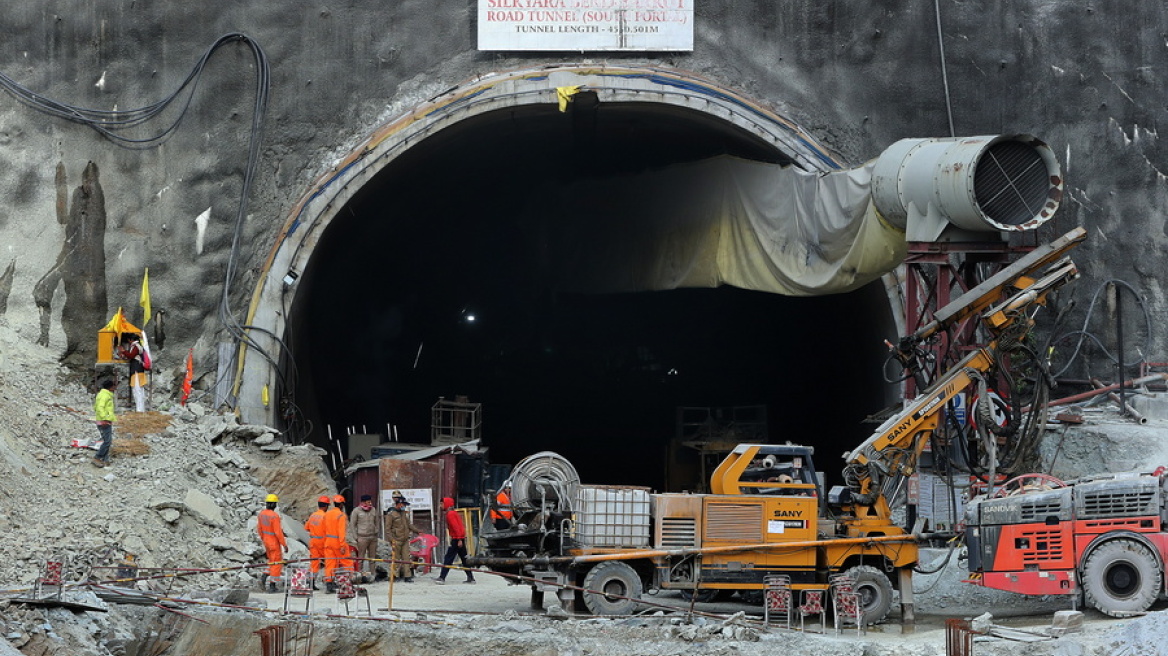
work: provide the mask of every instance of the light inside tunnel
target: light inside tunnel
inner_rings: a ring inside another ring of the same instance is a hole
[[[484,405],[483,436],[494,463],[513,463],[538,450],[558,451],[574,463],[585,482],[666,487],[667,446],[678,430],[678,407],[766,406],[769,440],[810,444],[817,448],[818,468],[832,477],[839,468],[839,456],[872,432],[861,420],[888,403],[890,390],[882,375],[883,339],[895,337],[882,287],[875,283],[845,295],[800,298],[729,288],[612,293],[549,272],[559,253],[551,246],[588,227],[561,218],[560,206],[588,207],[604,197],[608,181],[642,171],[724,155],[787,164],[783,154],[713,117],[674,107],[642,105],[599,105],[582,93],[572,112],[561,114],[554,107],[530,106],[480,115],[426,138],[382,170],[333,220],[304,271],[290,316],[287,339],[296,363],[295,401],[313,429],[306,439],[319,443],[353,425],[384,434],[391,423],[402,442],[429,443],[430,407],[439,399],[463,395]],[[567,183],[595,190],[589,195],[548,199],[548,192]],[[638,215],[604,216],[637,231]],[[638,266],[633,260],[605,266]]]

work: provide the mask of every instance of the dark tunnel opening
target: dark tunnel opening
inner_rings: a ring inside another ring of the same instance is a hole
[[[860,423],[890,400],[882,372],[883,339],[895,337],[882,287],[877,282],[849,294],[800,299],[727,287],[627,293],[566,292],[544,274],[539,230],[556,230],[556,203],[531,204],[532,191],[565,181],[586,181],[603,195],[606,180],[636,172],[723,155],[787,164],[782,154],[715,118],[674,108],[595,105],[585,96],[575,111],[560,115],[552,106],[519,108],[468,119],[417,144],[380,172],[330,223],[301,279],[286,336],[296,358],[296,403],[313,428],[307,439],[321,445],[352,425],[383,434],[392,423],[401,442],[429,443],[430,407],[441,397],[464,396],[483,405],[483,440],[494,463],[513,463],[534,452],[551,449],[570,459],[585,482],[666,488],[668,445],[677,431],[678,407],[766,406],[769,440],[815,445],[817,466],[834,481],[842,453],[863,440],[875,426]],[[525,218],[535,211],[546,219],[536,231]],[[574,197],[556,200],[579,205],[591,199]]]

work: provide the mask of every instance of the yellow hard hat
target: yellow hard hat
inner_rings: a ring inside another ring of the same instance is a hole
[[[279,500],[276,494],[268,494],[265,499],[265,503],[277,503]]]

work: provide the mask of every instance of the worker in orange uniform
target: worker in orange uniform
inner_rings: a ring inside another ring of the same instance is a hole
[[[343,495],[338,494],[333,497],[334,506],[325,514],[325,540],[324,544],[325,558],[325,570],[326,592],[331,593],[335,592],[334,576],[336,568],[341,565],[341,558],[348,558],[348,550],[346,546],[347,522],[347,516],[344,509],[345,499]]]
[[[277,592],[276,581],[282,576],[283,560],[283,555],[288,549],[282,528],[280,515],[275,509],[279,500],[276,494],[268,494],[265,499],[266,508],[260,511],[257,520],[257,529],[261,540],[265,548],[268,563],[267,586],[269,592]]]
[[[318,509],[311,514],[304,526],[309,535],[309,545],[310,569],[313,579],[313,590],[319,589],[316,583],[318,574],[322,566],[325,556],[325,542],[326,538],[325,521],[326,513],[330,506],[330,500],[328,496],[320,496],[318,500]]]
[[[342,556],[338,563],[338,567],[346,570],[351,573],[350,580],[356,583],[363,582],[364,578],[358,571],[357,563],[358,561],[358,555],[357,548],[349,543],[342,544]]]
[[[496,497],[495,502],[490,511],[490,517],[494,525],[497,530],[505,530],[511,527],[513,515],[510,495],[511,493],[511,484],[510,480],[505,480]]]

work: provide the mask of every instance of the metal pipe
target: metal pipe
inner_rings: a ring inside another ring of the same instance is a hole
[[[1117,379],[1123,381],[1126,374],[1124,362],[1124,337],[1122,316],[1123,316],[1121,300],[1122,298],[1122,291],[1120,285],[1114,284],[1115,298],[1116,324],[1118,354],[1117,361],[1118,374]],[[1119,405],[1121,413],[1125,414],[1129,407],[1126,401],[1125,386],[1121,381],[1119,389]],[[1096,382],[1093,378],[1091,383],[1095,384]]]
[[[947,76],[947,68],[945,54],[945,47],[942,26],[939,0],[934,0],[934,6],[938,44],[940,53],[940,66],[945,97],[949,129],[951,137],[956,137],[955,132],[949,82]]]
[[[578,564],[616,560],[627,560],[631,559],[718,553],[730,553],[747,551],[781,549],[800,549],[827,545],[862,544],[888,542],[917,542],[930,537],[923,534],[905,534],[904,535],[816,540],[711,547],[672,549],[657,549],[578,556],[572,559],[572,564]]]
[[[1098,389],[1054,400],[1048,402],[1046,406],[1051,407],[1068,404],[1083,400],[1108,392],[1113,391],[1119,388],[1120,384],[1116,383]],[[1157,373],[1124,382],[1123,385],[1131,387],[1145,384],[1156,381],[1168,381],[1168,373]],[[1024,408],[1024,412],[1030,408]]]
[[[467,565],[471,567],[500,567],[531,566],[545,568],[553,564],[563,564],[572,563],[574,559],[570,556],[521,558],[505,557],[493,557],[471,556],[466,559]]]
[[[1148,422],[1147,418],[1137,411],[1130,404],[1123,400],[1123,397],[1113,392],[1108,394],[1109,398],[1116,403],[1131,417],[1140,425],[1146,425]]]
[[[1108,393],[1108,397],[1119,406],[1122,412],[1136,420],[1141,425],[1147,424],[1147,418],[1137,411],[1129,404],[1126,401],[1122,395],[1123,386],[1120,386],[1121,394],[1117,394],[1113,392]],[[1104,387],[1103,383],[1097,379],[1093,378],[1091,380],[1092,384],[1098,388]]]

